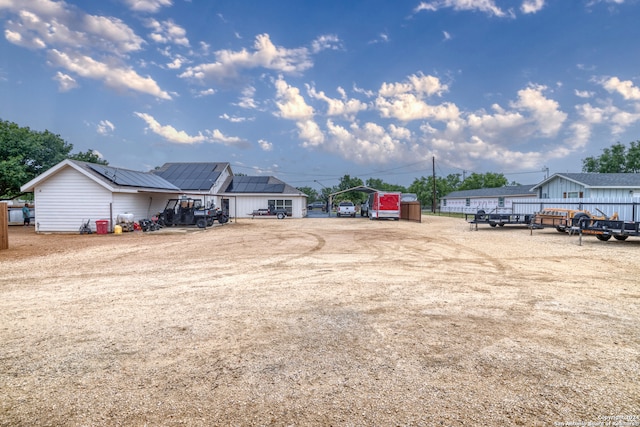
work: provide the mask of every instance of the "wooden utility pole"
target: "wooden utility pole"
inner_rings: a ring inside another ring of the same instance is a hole
[[[432,213],[436,213],[436,183],[435,162],[435,156],[433,156],[432,161],[432,167],[433,173],[432,177],[433,185],[432,208]]]
[[[8,212],[8,203],[0,203],[0,250],[9,249],[8,234],[8,221],[9,217]]]

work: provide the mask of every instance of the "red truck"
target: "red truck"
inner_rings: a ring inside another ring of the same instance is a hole
[[[401,192],[379,192],[370,193],[368,201],[368,215],[371,220],[375,219],[388,218],[396,220],[399,220],[400,216],[401,202]]]

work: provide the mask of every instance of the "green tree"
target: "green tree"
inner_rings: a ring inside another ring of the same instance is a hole
[[[353,178],[349,175],[344,175],[340,180],[339,184],[335,187],[332,192],[336,193],[335,192],[347,190],[351,188],[364,185],[362,180],[360,178],[354,177]],[[335,196],[334,202],[340,202],[338,201],[348,200],[356,203],[362,199],[362,193],[357,191],[347,191],[349,192],[342,193]]]
[[[0,120],[0,198],[11,198],[20,194],[20,186],[66,158],[74,146],[65,142],[61,137],[46,130],[42,132],[34,131],[26,127],[21,127],[14,123],[8,121]]]
[[[408,192],[416,194],[422,206],[425,207],[432,208],[434,204],[434,183],[433,176],[424,177],[424,176],[415,180],[408,188]],[[436,192],[435,197],[436,206],[439,204],[440,198],[453,191],[456,191],[460,185],[460,174],[449,174],[446,178],[436,177],[435,182],[435,188]]]
[[[599,156],[595,157],[591,156],[583,159],[583,172],[610,173],[636,173],[640,172],[640,141],[635,141],[630,143],[629,149],[623,144],[619,142],[608,148],[603,149],[603,153]]]
[[[313,188],[308,186],[305,186],[301,187],[297,187],[297,189],[308,196],[310,202],[316,200],[318,195],[317,191]]]
[[[400,185],[387,183],[380,179],[374,178],[370,178],[366,180],[366,185],[367,187],[382,191],[390,191],[401,192],[406,193],[407,191],[406,187]]]
[[[457,190],[469,190],[485,188],[494,188],[501,187],[507,185],[508,181],[506,177],[501,173],[493,173],[489,172],[484,174],[473,173],[463,181]]]
[[[102,158],[98,155],[96,153],[93,149],[90,149],[85,152],[79,152],[75,154],[69,156],[69,159],[105,165],[108,165],[108,161]]]

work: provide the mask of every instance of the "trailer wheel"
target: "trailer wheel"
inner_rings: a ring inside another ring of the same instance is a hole
[[[621,241],[625,241],[628,237],[628,235],[615,235],[613,236],[616,240]]]
[[[277,219],[283,219],[285,218],[285,214],[281,212],[280,211],[277,215]]]
[[[606,241],[610,240],[611,236],[611,235],[598,234],[597,233],[596,238],[601,241]]]
[[[197,227],[200,228],[205,228],[207,223],[206,219],[202,218],[199,218],[196,223]]]
[[[577,213],[572,219],[572,223],[571,221],[572,226],[580,226],[582,221],[583,221],[590,218],[586,213]]]

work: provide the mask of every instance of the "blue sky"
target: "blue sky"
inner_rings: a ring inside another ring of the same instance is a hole
[[[113,0],[91,1],[0,0],[0,118],[41,131],[47,129],[74,145],[74,152],[94,149],[114,166],[144,171],[171,161],[203,161],[230,162],[235,173],[276,176],[295,186],[335,185],[343,175],[407,185],[420,176],[430,176],[434,156],[437,175],[496,172],[525,185],[543,180],[545,167],[551,172],[580,172],[583,158],[601,155],[603,147],[640,140],[640,2],[636,0],[431,0],[297,1]]]

